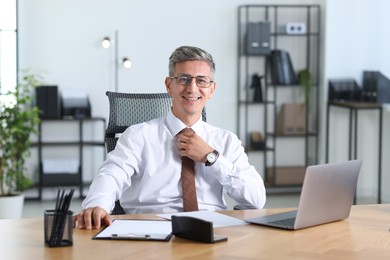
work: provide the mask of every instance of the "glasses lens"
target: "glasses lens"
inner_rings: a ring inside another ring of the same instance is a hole
[[[192,77],[189,75],[183,74],[179,74],[177,78],[177,83],[181,85],[187,86],[191,84]]]
[[[197,86],[201,88],[205,88],[209,87],[210,83],[210,79],[208,77],[204,76],[197,76],[196,78],[196,82]]]

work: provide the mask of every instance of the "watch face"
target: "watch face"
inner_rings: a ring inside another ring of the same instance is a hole
[[[215,161],[216,160],[216,156],[215,153],[211,152],[213,153],[209,153],[207,156],[207,160],[211,163]]]

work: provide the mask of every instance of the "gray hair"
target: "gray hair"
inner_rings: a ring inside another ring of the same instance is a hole
[[[211,72],[211,77],[213,78],[214,77],[215,69],[215,64],[213,60],[213,57],[207,52],[197,47],[189,46],[181,46],[176,49],[172,54],[169,59],[169,76],[172,77],[174,76],[175,66],[178,63],[186,61],[197,61],[195,60],[203,61],[207,62],[209,64]]]

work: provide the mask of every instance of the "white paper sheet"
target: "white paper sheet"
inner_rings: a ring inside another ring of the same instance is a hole
[[[211,211],[195,211],[191,212],[184,212],[169,214],[161,214],[157,215],[157,216],[168,219],[170,220],[172,215],[181,216],[188,216],[197,218],[208,221],[213,222],[213,227],[223,227],[228,226],[243,225],[247,224],[246,222],[239,219],[228,216],[217,212]]]
[[[114,235],[121,237],[124,239],[137,239],[148,238],[152,239],[163,240],[169,237],[172,231],[171,221],[162,221],[140,220],[114,220],[112,224],[103,230],[94,237],[96,239],[108,239],[113,238],[113,234]]]

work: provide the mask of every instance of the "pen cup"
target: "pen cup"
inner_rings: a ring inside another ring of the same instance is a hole
[[[72,236],[72,219],[73,213],[72,211],[62,212],[55,212],[55,210],[44,210],[44,236],[46,245],[50,247],[56,247],[71,246],[73,245]]]

